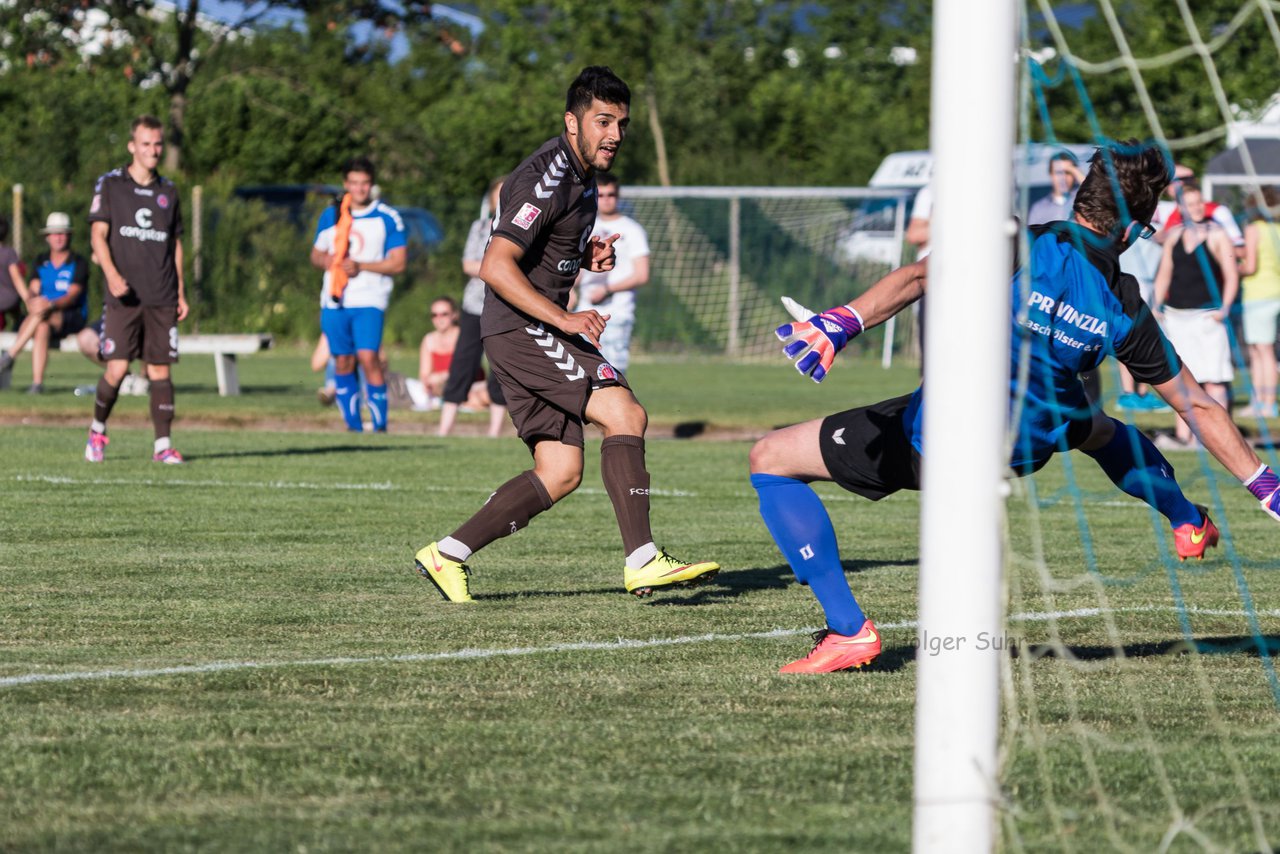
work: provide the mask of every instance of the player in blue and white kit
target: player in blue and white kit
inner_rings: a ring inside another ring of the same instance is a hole
[[[404,271],[406,260],[406,233],[401,217],[393,208],[372,198],[375,170],[369,159],[357,156],[344,165],[344,190],[349,196],[351,222],[342,222],[339,207],[331,206],[320,216],[310,257],[313,266],[325,271],[321,300],[321,326],[335,360],[337,404],[350,431],[362,432],[357,362],[365,374],[371,423],[376,432],[387,429],[387,405],[386,382],[378,354],[381,346],[385,314],[393,287],[393,276]],[[344,288],[335,289],[335,272],[346,279]],[[345,238],[346,251],[340,251]]]
[[[1095,155],[1075,202],[1073,220],[1031,228],[1028,260],[1013,276],[1010,406],[1016,417],[1010,467],[1017,476],[1035,472],[1057,452],[1077,448],[1093,458],[1121,490],[1152,505],[1170,521],[1180,558],[1199,557],[1218,541],[1218,530],[1202,509],[1185,499],[1168,462],[1141,432],[1109,417],[1089,404],[1079,375],[1095,369],[1108,354],[1125,364],[1137,381],[1148,383],[1198,431],[1206,448],[1253,493],[1267,513],[1280,522],[1280,478],[1253,453],[1225,410],[1200,389],[1160,330],[1139,294],[1137,282],[1119,269],[1119,254],[1140,237],[1147,237],[1160,193],[1169,181],[1169,168],[1160,149],[1133,141]],[[901,489],[919,489],[923,393],[919,388],[912,394],[775,431],[756,444],[751,453],[751,476],[765,524],[800,581],[810,587],[824,609],[827,624],[809,655],[783,667],[781,672],[823,672],[860,667],[879,655],[882,641],[873,623],[863,614],[844,577],[833,525],[810,482],[831,481],[875,501]],[[799,371],[820,382],[849,339],[896,314],[924,294],[928,265],[926,260],[892,272],[851,303],[776,329]],[[1125,198],[1117,204],[1113,188],[1118,185]]]

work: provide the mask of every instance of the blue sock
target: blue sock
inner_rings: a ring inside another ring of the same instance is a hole
[[[350,431],[361,432],[363,428],[360,411],[360,399],[358,393],[358,383],[355,373],[335,375],[336,402]]]
[[[791,478],[762,474],[752,474],[751,483],[758,493],[760,513],[770,533],[800,582],[809,586],[824,610],[828,627],[841,635],[854,635],[860,630],[866,619],[850,589],[842,568],[835,531],[821,500],[808,484]]]
[[[387,387],[385,383],[381,385],[368,384],[366,388],[367,394],[367,402],[372,422],[373,430],[377,432],[385,432],[387,428]]]
[[[1096,461],[1116,486],[1129,495],[1148,503],[1168,519],[1172,527],[1189,524],[1199,525],[1202,520],[1200,512],[1184,495],[1174,477],[1174,468],[1142,432],[1113,418],[1115,433],[1111,441],[1100,449],[1084,452]]]

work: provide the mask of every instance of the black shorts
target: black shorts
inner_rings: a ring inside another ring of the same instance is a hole
[[[99,350],[105,360],[128,360],[139,359],[148,364],[170,364],[178,362],[177,306],[109,305],[104,308],[103,322],[104,327]]]
[[[86,327],[86,316],[77,308],[62,310],[61,325],[56,328],[50,325],[50,344],[56,346],[65,338],[73,336]]]
[[[820,448],[823,460],[835,483],[847,490],[876,501],[902,489],[920,490],[920,456],[911,443],[903,422],[903,416],[911,395],[896,398],[834,414],[823,420],[820,433]]]
[[[610,365],[597,349],[578,336],[569,337],[557,330],[538,325],[511,330],[484,338],[484,347],[492,369],[504,392],[508,409],[519,436],[533,450],[539,441],[549,440],[579,447],[584,447],[583,425],[585,409],[591,393],[597,389],[614,386],[630,388],[623,376]]]

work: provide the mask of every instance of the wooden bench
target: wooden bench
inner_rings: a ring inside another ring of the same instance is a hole
[[[219,393],[223,396],[240,395],[236,356],[256,353],[273,347],[273,338],[270,334],[258,333],[254,334],[192,334],[179,337],[179,355],[213,355]],[[61,341],[60,350],[64,352],[79,352],[76,336],[68,336]],[[0,348],[7,351],[16,339],[16,334],[11,332],[0,332]],[[11,372],[4,372],[0,377],[0,388],[8,387],[11,380]],[[25,349],[29,351],[32,347],[29,342]]]

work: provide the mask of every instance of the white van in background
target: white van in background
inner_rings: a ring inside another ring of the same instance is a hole
[[[896,198],[888,197],[862,204],[841,247],[848,261],[871,261],[891,265],[899,256],[899,238],[895,232]],[[1016,192],[1012,210],[1024,211],[1050,191],[1049,162],[1056,153],[1066,150],[1075,156],[1083,171],[1087,172],[1087,164],[1097,146],[1087,144],[1035,144],[1015,146],[1013,169]],[[929,151],[903,151],[888,155],[877,168],[867,186],[873,189],[906,191],[910,193],[904,223],[909,222],[915,193],[929,183],[932,174],[933,160]]]

